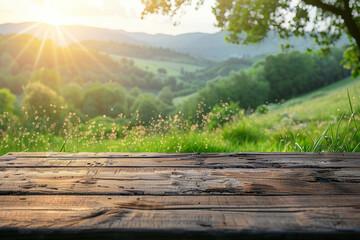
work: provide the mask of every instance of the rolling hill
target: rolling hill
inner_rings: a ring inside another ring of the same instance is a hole
[[[67,45],[74,42],[86,40],[113,41],[125,43],[129,43],[135,45],[142,45],[166,48],[199,57],[223,60],[233,57],[252,57],[260,55],[274,54],[280,51],[279,45],[287,42],[278,37],[274,32],[270,32],[267,38],[259,44],[246,46],[240,45],[231,45],[223,40],[227,32],[220,32],[212,34],[206,33],[190,33],[173,36],[173,35],[160,34],[132,33],[121,30],[115,30],[75,25],[54,27],[50,25],[42,23],[12,23],[0,25],[0,34],[23,33],[31,34],[41,39],[48,38],[53,39],[58,45]],[[313,46],[313,40],[309,38],[290,38],[289,42],[296,49],[302,51]],[[349,43],[345,35],[338,43],[338,46]],[[59,35],[59,30],[64,34]]]
[[[127,43],[122,43],[114,41],[104,41],[90,40],[80,41],[80,46],[99,51],[108,54],[121,56],[126,57],[137,58],[151,60],[160,61],[164,61],[176,63],[189,64],[202,67],[208,67],[216,64],[216,62],[212,60],[204,58],[191,56],[191,55],[178,52],[171,50],[167,48],[147,46],[143,46],[135,45]],[[79,43],[72,43],[71,46],[75,47],[79,47]]]
[[[86,40],[111,41],[115,41],[134,44],[139,45],[144,45],[147,43],[136,40],[123,31],[92,27],[76,25],[61,26],[55,27],[51,25],[43,23],[34,23],[29,22],[25,23],[16,23],[0,24],[0,34],[6,35],[7,34],[30,34],[40,39],[51,39],[61,46],[65,46],[75,42]]]

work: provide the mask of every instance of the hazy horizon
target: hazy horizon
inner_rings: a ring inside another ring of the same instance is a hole
[[[123,31],[129,33],[143,33],[151,35],[167,35],[176,36],[190,34],[194,34],[198,33],[205,34],[215,34],[223,31],[220,29],[216,30],[218,31],[210,32],[198,31],[181,33],[177,33],[173,34],[169,33],[151,33],[140,31],[130,31],[123,29],[115,29],[106,27],[94,26],[87,25],[81,24],[67,24],[63,25],[54,26],[52,27],[57,27],[62,28],[60,27],[75,26],[85,27],[94,28],[103,29],[115,31]],[[4,22],[0,23],[0,25],[13,24],[45,24],[51,26],[53,25],[48,23],[36,21],[25,21],[23,22]]]

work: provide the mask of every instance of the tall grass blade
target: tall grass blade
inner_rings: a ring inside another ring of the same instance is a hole
[[[62,152],[64,149],[64,153],[66,151],[65,148],[65,146],[67,142],[68,138],[66,138],[65,141],[64,141],[62,146],[59,152]]]
[[[351,111],[351,113],[354,113],[353,109],[350,95],[349,90],[347,87],[347,94],[350,107]]]
[[[359,142],[352,151],[353,152],[355,152],[358,147],[360,146],[360,142]]]
[[[344,115],[345,114],[341,114],[341,116],[338,122],[336,134],[336,138],[335,138],[337,142],[339,135],[339,133],[340,125],[343,119]]]
[[[314,142],[315,143],[313,139],[310,135],[306,130],[304,130],[308,137],[309,137],[313,144],[314,146]]]
[[[321,135],[315,142],[312,152],[314,152],[320,147],[323,140],[325,139],[327,131],[328,131],[330,124],[331,123],[329,123],[324,131]]]

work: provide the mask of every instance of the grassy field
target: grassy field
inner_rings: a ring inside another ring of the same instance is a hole
[[[281,103],[267,106],[269,112],[265,114],[256,113],[252,114],[237,113],[231,121],[223,126],[210,130],[207,117],[201,124],[191,125],[188,121],[184,120],[181,113],[174,116],[161,116],[148,125],[137,124],[136,126],[120,125],[108,118],[99,118],[81,122],[75,113],[69,114],[61,130],[51,127],[41,126],[41,123],[32,123],[38,126],[29,132],[25,126],[19,125],[18,121],[4,114],[0,119],[2,140],[0,144],[0,154],[13,151],[55,151],[78,152],[203,152],[284,151],[360,151],[357,146],[360,140],[357,128],[360,115],[351,113],[360,111],[359,97],[360,87],[360,79],[349,79],[337,83],[306,95]],[[352,111],[349,102],[347,88],[350,92]]]
[[[196,95],[197,93],[198,92],[194,92],[194,93],[184,96],[174,98],[173,100],[173,104],[176,106],[182,105],[180,104],[182,103],[189,98]]]
[[[163,60],[145,59],[129,57],[125,58],[130,59],[134,61],[135,66],[136,66],[141,69],[154,73],[154,74],[158,74],[157,69],[162,68],[166,69],[167,73],[166,75],[169,76],[174,76],[176,77],[181,75],[181,70],[183,67],[184,71],[193,72],[202,69],[202,67],[190,64],[188,64],[181,62],[174,62],[173,60],[169,60],[161,59]],[[125,57],[117,55],[116,55],[111,55],[112,58],[116,60],[120,60]]]
[[[360,79],[353,79],[349,78],[342,81],[297,98],[292,99],[281,104],[277,104],[268,106],[269,110],[268,114],[254,114],[245,119],[249,126],[248,131],[252,130],[256,135],[260,130],[260,135],[256,144],[254,144],[250,141],[243,141],[245,151],[310,151],[314,146],[314,142],[321,137],[325,130],[328,129],[323,137],[325,137],[322,148],[318,148],[324,150],[327,146],[326,142],[338,140],[346,143],[354,136],[353,142],[349,145],[355,147],[360,140],[359,135],[356,131],[359,118],[360,107],[359,103]],[[353,111],[357,113],[352,116],[351,109],[347,93],[347,89],[349,90]],[[238,124],[236,122],[227,126],[236,130]]]

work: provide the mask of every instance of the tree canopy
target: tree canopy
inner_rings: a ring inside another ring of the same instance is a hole
[[[316,43],[326,52],[344,33],[348,35],[351,42],[351,44],[345,55],[345,66],[353,68],[353,75],[356,76],[360,74],[360,0],[215,0],[213,11],[217,21],[216,25],[222,29],[228,31],[227,41],[237,44],[242,43],[257,43],[265,38],[268,32],[272,30],[276,31],[281,38],[304,36],[309,35],[314,38]],[[160,14],[174,16],[182,13],[183,7],[195,5],[197,8],[203,4],[205,0],[141,0],[145,7],[143,12],[143,16],[147,14]]]
[[[9,90],[5,88],[1,88],[0,91],[0,113],[2,114],[5,112],[12,113],[14,109],[14,108],[13,104],[16,99],[16,96],[12,94]]]

